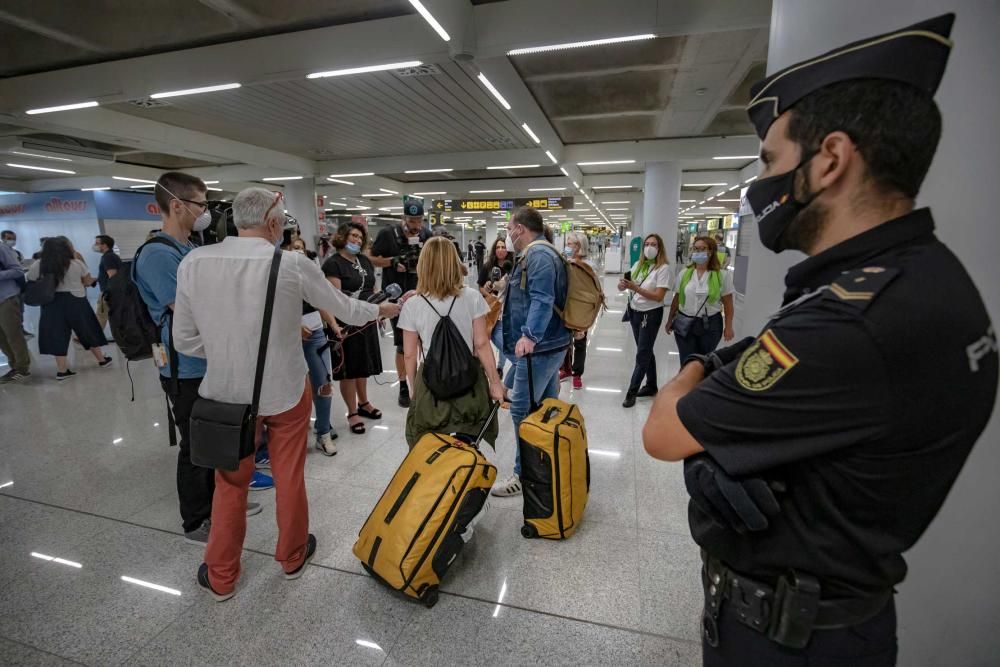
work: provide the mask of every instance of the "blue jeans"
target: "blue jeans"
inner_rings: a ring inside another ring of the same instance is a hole
[[[327,433],[332,430],[330,419],[332,400],[332,396],[321,396],[319,392],[323,386],[332,383],[329,365],[329,352],[325,351],[321,356],[318,350],[325,345],[327,340],[323,329],[317,329],[308,339],[304,339],[302,345],[309,372],[309,376],[312,389],[312,399],[316,414],[315,431],[317,436]]]
[[[499,318],[491,333],[491,340],[493,344],[497,349],[497,367],[501,369],[505,366],[505,362],[508,358],[503,351],[503,335],[501,321]],[[513,358],[510,362],[514,363]]]
[[[559,393],[558,371],[565,356],[565,348],[532,356],[532,365],[535,399],[539,402],[545,398],[557,398]],[[515,435],[519,434],[519,426],[531,411],[529,392],[527,357],[512,359],[514,366],[508,376],[511,402],[510,409]],[[520,475],[520,443],[518,435],[516,439],[517,447],[513,474]]]

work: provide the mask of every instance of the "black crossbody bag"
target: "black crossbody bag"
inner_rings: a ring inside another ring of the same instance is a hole
[[[256,448],[256,423],[277,281],[282,252],[277,248],[271,262],[251,404],[228,403],[199,397],[193,405],[190,423],[191,461],[198,466],[228,471],[237,471],[241,460],[253,454]]]
[[[676,313],[673,323],[673,330],[676,335],[686,338],[691,335],[698,336],[702,335],[706,329],[705,318],[699,317],[699,313],[707,304],[708,297],[706,296],[701,305],[696,312],[694,316],[688,316],[680,312]]]

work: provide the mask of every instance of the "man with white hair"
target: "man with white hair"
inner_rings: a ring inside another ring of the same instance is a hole
[[[186,354],[205,358],[209,364],[198,393],[204,398],[231,403],[250,403],[269,273],[276,246],[281,242],[285,221],[281,195],[262,188],[249,188],[239,193],[233,203],[233,217],[239,236],[229,236],[221,243],[197,249],[188,254],[179,266],[173,332],[176,349]],[[388,303],[376,305],[349,298],[328,282],[317,265],[300,253],[284,252],[280,263],[260,399],[258,425],[267,425],[272,472],[275,480],[279,534],[275,557],[290,580],[300,577],[316,550],[316,538],[308,532],[308,506],[303,476],[311,406],[311,390],[301,349],[300,319],[303,300],[350,325],[363,325],[379,318],[399,315],[399,305]],[[245,457],[236,472],[217,470],[211,529],[203,563],[198,572],[198,583],[219,601],[233,597],[240,572],[240,557],[246,530],[247,483],[254,471],[254,457]]]

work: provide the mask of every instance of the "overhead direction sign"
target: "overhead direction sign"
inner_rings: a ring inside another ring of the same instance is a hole
[[[541,210],[567,210],[573,207],[574,197],[527,198],[485,199],[434,200],[432,205],[433,211],[450,212],[458,212],[509,211],[522,206],[529,206]]]

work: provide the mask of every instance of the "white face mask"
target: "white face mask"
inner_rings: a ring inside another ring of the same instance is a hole
[[[644,246],[644,255],[648,260],[653,260],[657,257],[658,253],[658,249],[654,246]]]
[[[4,244],[12,248],[15,247],[16,243],[16,239],[7,239],[3,241]]]
[[[211,223],[212,217],[210,212],[206,210],[196,217],[192,229],[193,232],[199,232],[203,231],[209,227]]]
[[[516,253],[516,248],[514,242],[513,235],[513,231],[508,231],[505,242],[507,249],[509,253]]]

